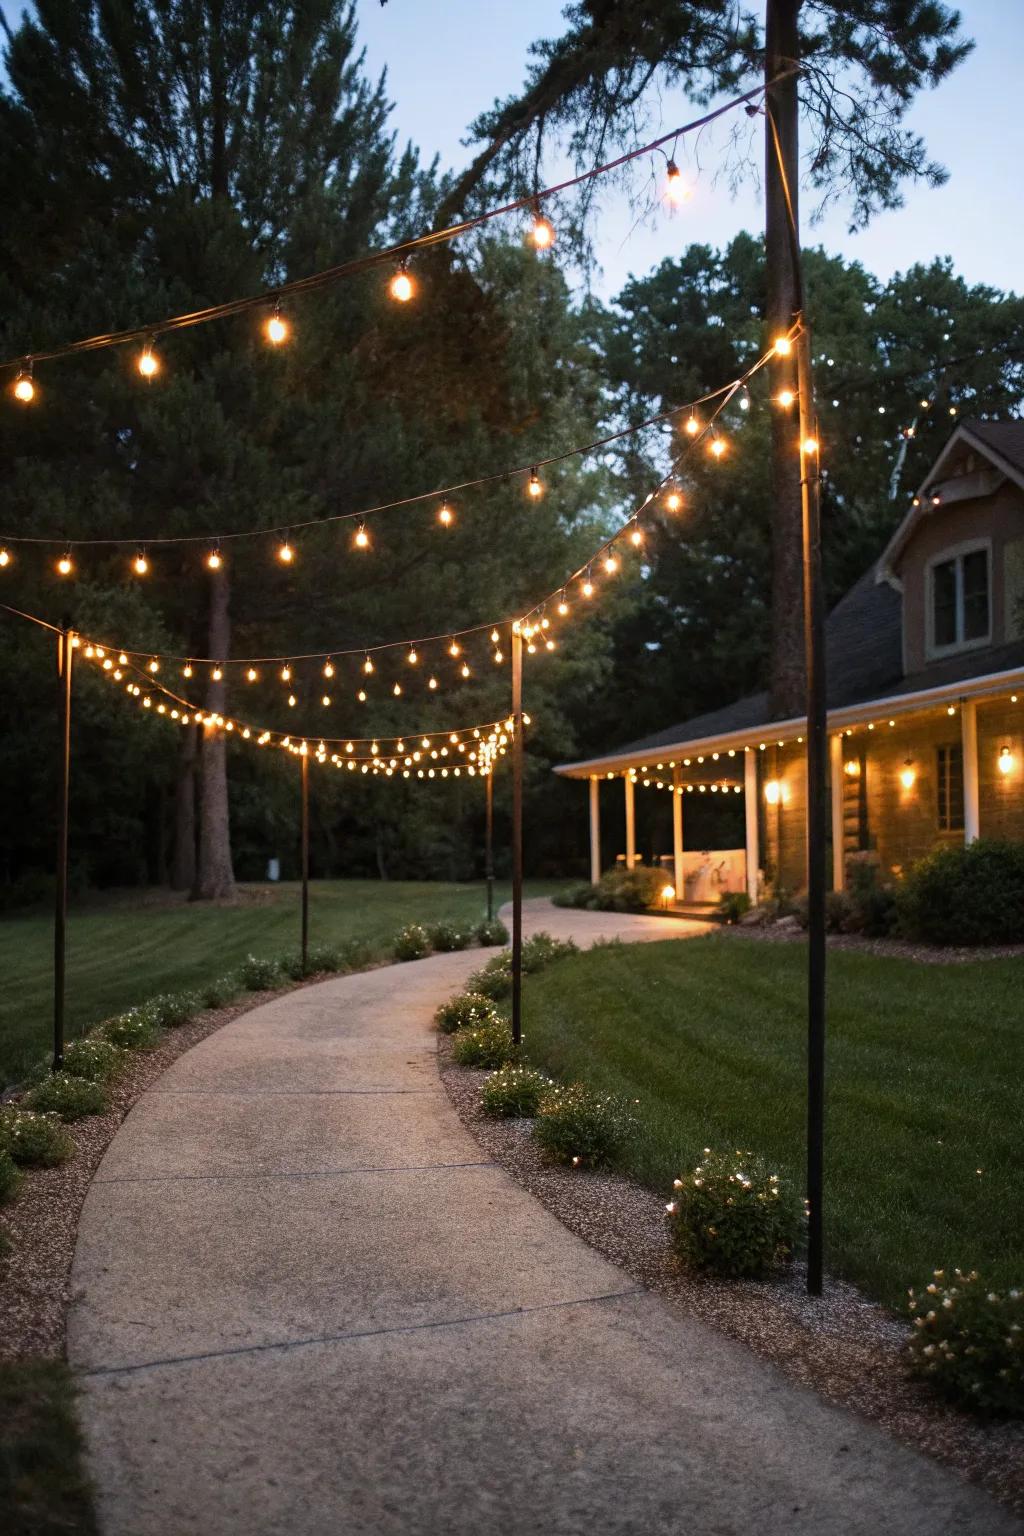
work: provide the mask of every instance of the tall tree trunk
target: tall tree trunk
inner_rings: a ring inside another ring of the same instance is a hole
[[[225,735],[222,729],[204,727],[199,756],[200,782],[200,829],[197,877],[193,890],[193,899],[209,900],[233,897],[236,890],[231,857]],[[222,569],[210,575],[209,656],[221,662],[227,658],[230,641],[228,574]],[[207,686],[206,712],[224,713],[226,699],[226,683],[216,681],[211,677]]]
[[[771,470],[773,497],[772,548],[772,624],[770,666],[771,706],[776,719],[802,715],[806,701],[803,623],[802,522],[798,423],[795,412],[777,408],[772,410]],[[797,75],[793,74],[769,90],[766,103],[777,130],[786,180],[780,171],[771,121],[766,124],[766,226],[767,320],[771,339],[789,330],[799,305],[798,250],[784,190],[788,182],[793,217],[798,231],[799,133]],[[797,64],[799,57],[798,17],[801,0],[767,0],[765,72],[766,81]],[[796,348],[788,358],[776,357],[769,366],[773,396],[783,387],[796,391]]]
[[[191,891],[196,883],[197,864],[196,857],[196,774],[198,751],[197,734],[198,728],[190,725],[183,730],[179,757],[175,799],[174,837],[170,887],[177,891]]]

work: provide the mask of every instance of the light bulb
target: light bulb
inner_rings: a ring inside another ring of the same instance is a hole
[[[688,435],[692,436],[696,436],[700,430],[700,421],[692,411],[685,425],[685,429]]]
[[[359,689],[357,696],[359,702],[365,703],[367,700],[367,694],[363,689]]]
[[[792,351],[792,341],[790,337],[786,335],[780,335],[775,339],[774,346],[774,350],[775,354],[782,357],[786,357],[790,355]]]
[[[279,547],[277,552],[277,556],[280,562],[286,564],[290,564],[294,558],[294,549],[286,538]]]
[[[528,492],[531,497],[538,498],[543,495],[543,486],[538,476],[537,469],[532,467],[530,474],[530,478],[528,484]]]
[[[182,674],[184,678],[189,679],[193,676],[193,668],[190,662],[186,662],[182,670]]]
[[[63,576],[69,576],[73,571],[74,567],[70,552],[69,550],[57,561],[57,571]]]
[[[246,678],[249,683],[257,682],[258,676],[257,670],[253,667],[248,667],[246,674]]]
[[[557,611],[560,616],[566,616],[569,612],[569,606],[563,594],[559,601],[557,608]]]
[[[589,598],[593,596],[594,588],[589,575],[584,581],[582,585],[582,592],[585,597]]]
[[[499,632],[496,628],[491,630],[490,639],[492,644],[497,645],[500,638]]]
[[[464,662],[460,670],[461,674],[464,679],[470,677],[470,669],[467,663]]]
[[[354,540],[356,547],[364,549],[369,547],[370,539],[367,531],[365,525],[361,523],[356,532]]]
[[[390,281],[389,290],[391,297],[398,302],[405,303],[413,298],[415,291],[415,284],[403,263]]]
[[[428,681],[428,688],[431,690],[436,690],[438,686],[437,677],[431,676]]]
[[[218,665],[213,668],[211,675],[213,681],[221,681],[223,676],[222,668]]]
[[[295,707],[297,703],[296,697],[293,693],[289,694],[287,702],[290,707]]]
[[[411,665],[417,664],[419,657],[414,647],[411,647],[407,656],[407,662]]]
[[[206,563],[210,570],[217,570],[221,568],[223,562],[221,554],[219,550],[215,549],[208,554]]]
[[[321,698],[321,702],[324,707],[328,707],[331,702],[330,696],[326,693],[324,693]]]
[[[683,499],[680,493],[676,490],[670,490],[666,496],[666,506],[668,510],[675,512],[681,508]]]
[[[291,680],[292,674],[290,666],[286,664],[282,668],[280,672],[280,678],[282,682],[288,682]]]
[[[912,761],[909,757],[905,763],[904,767],[900,773],[900,781],[904,789],[909,790],[913,787],[916,780],[916,771]]]
[[[631,542],[635,547],[639,547],[643,541],[643,535],[641,531],[638,527],[634,527],[631,532],[630,537]]]
[[[152,342],[147,342],[139,356],[137,364],[138,370],[143,377],[150,379],[158,373],[160,366],[160,360],[153,350]]]
[[[497,664],[501,664],[503,660],[503,654],[500,649],[496,649],[494,653],[494,662]]]
[[[402,691],[401,686],[397,681],[393,686],[393,690],[392,691],[394,696],[397,697],[401,696]]]
[[[267,339],[271,344],[276,346],[285,342],[288,338],[290,330],[289,324],[281,315],[279,306],[275,306],[275,310],[265,323],[264,330]]]
[[[133,564],[133,569],[136,574],[141,576],[146,574],[149,569],[149,564],[144,551],[140,550],[134,559]]]
[[[801,444],[801,451],[806,456],[811,457],[817,454],[819,446],[817,439],[813,437],[806,437]]]
[[[554,226],[540,213],[538,206],[530,233],[530,238],[536,249],[548,249],[553,245],[555,238]]]
[[[449,526],[454,522],[454,514],[446,500],[438,511],[438,519],[443,526]]]
[[[460,648],[457,641],[452,637],[448,649],[449,653],[453,658],[458,656],[460,653]]]
[[[4,547],[0,547],[0,568],[6,567],[11,561],[11,553]]]
[[[328,659],[325,663],[322,670],[324,677],[329,679],[334,676],[335,670],[332,661]]]
[[[151,674],[156,674],[159,670],[159,662],[156,658],[152,658],[148,664],[148,669]]]
[[[784,408],[789,409],[793,404],[796,397],[794,391],[788,388],[781,389],[776,398],[779,405]]]
[[[1006,775],[1012,771],[1013,765],[1013,755],[1009,745],[1003,745],[1000,750],[998,758],[998,767],[1001,774]]]
[[[766,802],[771,805],[778,805],[782,797],[781,786],[778,780],[769,780],[765,785],[764,790],[764,794]],[[702,784],[701,789],[705,788]]]
[[[605,571],[609,574],[614,574],[618,568],[618,560],[614,555],[610,554],[604,559],[604,565]]]
[[[688,193],[682,174],[674,159],[669,159],[667,169],[666,195],[669,201],[677,206],[687,199]]]
[[[16,398],[23,403],[31,403],[35,397],[36,391],[32,375],[31,368],[20,370],[13,387],[13,392]]]
[[[363,670],[365,674],[369,675],[373,673],[374,669],[374,665],[372,660],[368,654],[364,658]]]
[[[713,437],[709,445],[709,451],[716,459],[720,459],[725,454],[727,447],[725,440],[717,436]]]

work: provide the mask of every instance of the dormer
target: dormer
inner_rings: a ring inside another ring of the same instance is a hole
[[[912,508],[889,544],[878,566],[878,579],[891,582],[903,595],[903,673],[912,675],[957,658],[996,649],[1024,636],[1024,423],[971,421],[958,426],[914,498]]]

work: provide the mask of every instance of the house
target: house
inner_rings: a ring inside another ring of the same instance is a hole
[[[877,863],[885,875],[897,874],[937,846],[988,837],[1024,838],[1024,423],[973,420],[956,428],[879,560],[837,605],[827,620],[828,709],[833,887],[846,885],[853,857]],[[645,789],[669,791],[673,806],[673,849],[670,879],[676,901],[711,898],[726,889],[746,889],[755,901],[765,885],[794,890],[806,884],[806,825],[805,719],[773,720],[767,693],[758,693],[586,761],[563,764],[554,771],[589,783],[591,876],[599,878],[601,784],[622,781],[625,863],[636,862],[635,794]],[[710,853],[685,850],[686,797],[700,792],[744,795],[745,847]]]

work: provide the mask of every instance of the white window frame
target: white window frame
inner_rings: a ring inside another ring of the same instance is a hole
[[[926,569],[926,655],[932,659],[983,648],[991,644],[993,619],[994,577],[992,539],[986,538],[964,541],[938,552],[927,561]],[[959,639],[944,645],[936,645],[934,629],[934,574],[937,567],[951,562],[955,563],[956,599],[956,626],[958,635],[962,636],[964,627],[963,584],[963,562],[965,557],[983,550],[987,556],[988,602],[988,629],[984,635],[967,640]]]

